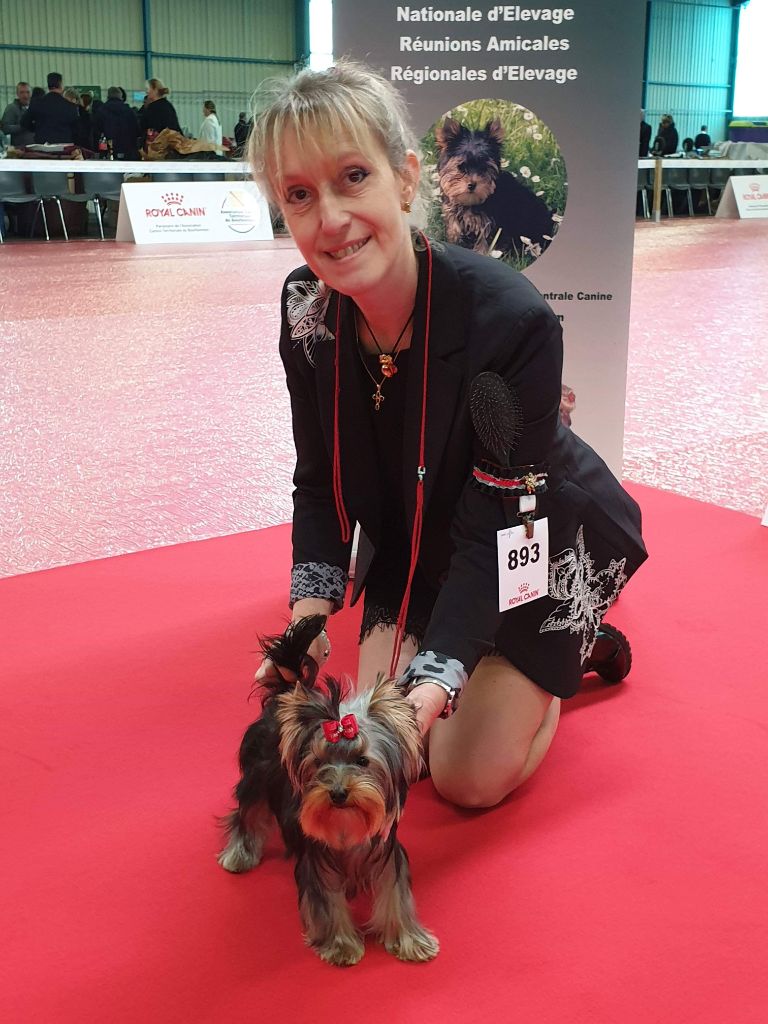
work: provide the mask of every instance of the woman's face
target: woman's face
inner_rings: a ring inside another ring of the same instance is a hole
[[[371,137],[358,145],[350,138],[334,138],[322,147],[300,147],[293,132],[287,132],[281,148],[282,178],[275,188],[286,224],[307,264],[318,277],[331,287],[357,300],[376,295],[392,287],[413,258],[409,227],[401,208],[402,200],[412,200],[418,179],[419,163],[415,154],[409,152],[402,172],[394,172],[379,143]]]
[[[158,99],[158,92],[156,88],[151,85],[147,85],[147,97],[150,103]]]

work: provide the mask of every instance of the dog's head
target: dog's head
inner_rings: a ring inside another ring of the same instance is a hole
[[[276,715],[280,731],[280,756],[292,785],[301,800],[299,819],[303,833],[337,850],[348,850],[377,836],[386,837],[401,814],[409,785],[417,779],[422,766],[421,738],[414,712],[393,680],[381,677],[371,690],[351,697],[336,680],[327,677],[324,688],[299,684],[276,699]]]
[[[454,119],[448,118],[436,131],[436,140],[439,152],[437,168],[441,192],[450,203],[461,206],[475,206],[484,202],[494,193],[501,166],[501,146],[504,136],[503,126],[497,119],[489,121],[484,130],[470,130]]]

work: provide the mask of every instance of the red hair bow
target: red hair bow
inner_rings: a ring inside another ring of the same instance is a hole
[[[334,744],[338,742],[341,738],[352,739],[358,735],[359,728],[354,714],[347,714],[339,721],[330,720],[322,723],[323,732],[327,741]]]

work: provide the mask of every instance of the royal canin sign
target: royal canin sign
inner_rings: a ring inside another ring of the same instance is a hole
[[[193,217],[204,217],[206,213],[206,207],[184,205],[184,197],[181,193],[169,192],[160,196],[164,205],[159,207],[145,208],[145,217],[160,218]]]

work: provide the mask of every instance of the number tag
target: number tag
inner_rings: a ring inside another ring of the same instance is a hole
[[[548,519],[535,520],[534,537],[527,539],[525,525],[505,529],[497,532],[499,577],[499,609],[503,612],[548,595]]]

